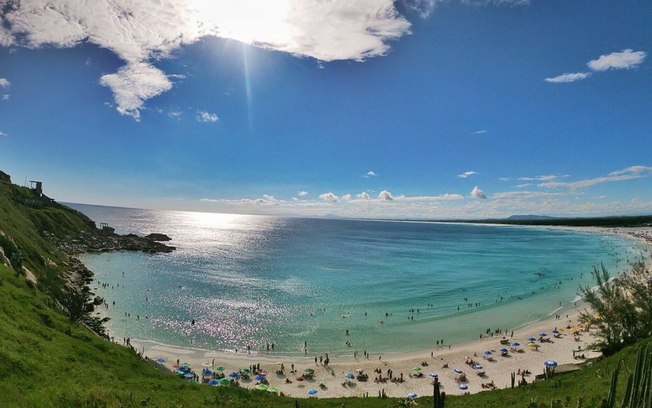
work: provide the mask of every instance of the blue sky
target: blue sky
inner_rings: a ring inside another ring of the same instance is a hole
[[[237,1],[166,0],[159,3],[98,0],[92,10],[73,0],[55,0],[45,9],[35,0],[4,8],[0,28],[0,168],[12,175],[14,183],[42,179],[46,194],[62,201],[138,207],[281,215],[436,218],[467,218],[535,214],[579,216],[652,213],[652,65],[648,55],[652,47],[651,1],[462,0],[393,2],[388,0],[333,1],[249,0]]]

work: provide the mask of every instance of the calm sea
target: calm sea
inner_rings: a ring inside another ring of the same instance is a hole
[[[355,350],[363,352],[409,351],[434,347],[441,338],[448,344],[471,340],[488,328],[514,329],[527,322],[547,317],[573,305],[579,285],[592,285],[591,268],[602,262],[614,273],[626,266],[626,262],[637,258],[640,249],[633,242],[613,236],[550,229],[454,224],[294,218],[147,210],[81,205],[72,205],[98,222],[107,222],[120,233],[167,233],[177,249],[174,253],[153,255],[128,252],[83,255],[82,260],[95,274],[96,293],[109,301],[109,329],[113,336],[155,340],[174,345],[202,347],[213,350],[242,350],[249,344],[253,350],[265,352],[267,343],[275,343],[275,353],[302,354],[306,343],[309,353],[351,354]]]

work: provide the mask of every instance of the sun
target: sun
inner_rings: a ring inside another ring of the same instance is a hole
[[[291,23],[289,18],[292,7],[289,0],[190,0],[190,6],[195,13],[197,21],[202,29],[220,37],[237,40],[247,44],[270,44],[281,48],[289,43],[292,37]]]

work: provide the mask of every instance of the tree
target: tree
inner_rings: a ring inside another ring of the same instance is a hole
[[[638,262],[633,264],[630,272],[618,276],[612,279],[605,266],[595,267],[592,272],[596,284],[596,288],[580,286],[579,291],[592,310],[580,312],[580,321],[597,327],[600,340],[596,345],[606,354],[610,354],[629,344],[652,335],[652,281],[650,272],[646,270],[644,262]]]

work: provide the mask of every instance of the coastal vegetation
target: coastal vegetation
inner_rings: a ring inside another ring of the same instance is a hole
[[[640,340],[652,337],[652,273],[646,269],[644,262],[640,261],[633,264],[630,271],[612,278],[604,265],[595,266],[592,273],[596,283],[596,287],[580,287],[580,293],[592,309],[580,313],[580,320],[589,325],[597,327],[600,341],[597,345],[604,354],[612,354],[627,345],[633,344]]]
[[[432,407],[433,397],[424,396],[411,401],[393,398],[345,398],[296,400],[231,386],[210,387],[179,379],[152,362],[143,359],[132,350],[109,341],[102,336],[101,323],[93,310],[97,300],[88,285],[91,274],[70,255],[60,249],[67,237],[79,237],[83,231],[89,234],[96,229],[94,223],[82,214],[52,201],[37,206],[30,199],[31,190],[0,180],[0,242],[4,255],[0,260],[0,406],[15,407],[176,407],[199,406],[234,407],[397,407],[401,406]],[[614,380],[613,375],[616,371],[626,375],[646,370],[637,366],[638,347],[651,343],[640,327],[634,336],[620,334],[622,349],[602,361],[589,362],[585,369],[511,389],[491,391],[467,396],[446,396],[445,407],[563,407],[568,406],[599,407],[606,401],[622,401],[627,391],[627,383]],[[633,296],[638,296],[634,287],[630,287]],[[637,314],[637,320],[649,315]]]

